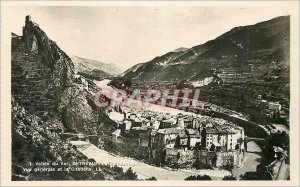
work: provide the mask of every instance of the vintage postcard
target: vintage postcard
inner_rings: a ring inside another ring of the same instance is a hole
[[[1,5],[1,186],[55,186],[59,185],[78,186],[144,186],[203,186],[249,185],[262,186],[299,186],[299,1],[252,1],[247,2],[213,1],[209,2],[193,1],[113,1],[91,2],[87,1],[61,2],[55,1],[33,2],[3,1]]]

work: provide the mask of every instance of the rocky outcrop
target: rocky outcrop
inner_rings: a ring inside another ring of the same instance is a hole
[[[49,39],[44,31],[35,23],[31,21],[30,16],[27,16],[23,30],[23,37],[12,33],[11,74],[12,114],[12,179],[15,180],[78,179],[85,179],[92,178],[92,174],[88,173],[81,178],[75,173],[70,172],[56,173],[37,173],[27,170],[35,167],[27,164],[39,161],[52,162],[56,162],[63,161],[67,162],[78,161],[85,161],[88,159],[82,155],[74,148],[66,142],[61,139],[59,133],[63,131],[78,132],[91,134],[90,122],[93,118],[93,112],[86,99],[88,92],[75,83],[74,65],[68,55],[61,50],[53,41]]]
[[[87,91],[78,89],[78,87],[74,82],[74,66],[72,61],[67,54],[60,49],[55,42],[49,39],[44,31],[39,26],[31,20],[30,16],[27,16],[23,30],[23,36],[21,37],[14,34],[12,38],[12,94],[18,103],[24,107],[29,113],[39,116],[44,121],[52,120],[55,119],[63,122],[63,130],[78,132],[79,127],[75,127],[87,123],[92,117],[92,111],[86,100]],[[82,124],[74,123],[78,120]],[[81,106],[80,110],[76,109]]]
[[[68,55],[59,48],[56,43],[48,38],[46,34],[39,26],[39,25],[31,21],[31,17],[26,15],[25,27],[23,27],[23,39],[26,45],[26,53],[38,53],[42,57],[43,63],[49,66],[53,72],[54,83],[57,87],[61,89],[60,92],[63,92],[66,87],[71,85],[73,77],[74,71],[74,66],[71,60]],[[56,80],[55,78],[59,79],[61,80]]]
[[[47,172],[33,172],[35,167],[34,162],[60,162],[85,161],[88,159],[70,145],[63,142],[57,132],[56,132],[59,121],[50,123],[44,122],[37,116],[29,113],[12,98],[12,169],[12,180],[19,180],[58,179],[65,179],[72,178],[72,174],[67,172],[61,173],[58,175],[52,175],[55,173]]]

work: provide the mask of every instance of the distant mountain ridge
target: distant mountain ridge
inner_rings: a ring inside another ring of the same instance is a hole
[[[200,45],[188,49],[180,48],[160,56],[156,57],[150,61],[136,65],[124,72],[124,78],[139,80],[165,81],[178,80],[199,80],[212,75],[213,69],[233,67],[242,69],[250,65],[257,65],[257,66],[270,64],[273,61],[279,61],[288,65],[289,67],[290,20],[290,16],[282,16],[270,20],[247,26],[236,27],[214,39]]]
[[[98,61],[72,55],[71,58],[74,64],[75,68],[76,72],[87,73],[91,72],[104,73],[100,75],[110,76],[114,76],[118,75],[122,73],[122,69],[116,65],[112,63],[105,63]]]
[[[181,52],[187,50],[189,48],[181,47],[176,49],[172,52]]]

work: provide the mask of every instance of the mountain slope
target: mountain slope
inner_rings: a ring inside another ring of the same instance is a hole
[[[127,70],[124,75],[124,77],[143,81],[151,80],[158,81],[164,80],[168,81],[173,80],[184,80],[188,79],[193,80],[198,80],[211,75],[214,71],[214,69],[231,67],[240,68],[242,69],[250,65],[259,65],[268,64],[274,61],[282,61],[287,64],[289,64],[289,46],[290,24],[290,20],[289,16],[283,16],[267,21],[252,25],[234,28],[213,40],[211,40],[201,45],[195,46],[189,49],[183,50],[176,50],[155,58],[152,60],[143,64],[136,68]]]
[[[123,76],[127,74],[128,73],[133,72],[133,73],[139,68],[145,64],[146,63],[141,63],[137,64],[128,69],[120,75]]]

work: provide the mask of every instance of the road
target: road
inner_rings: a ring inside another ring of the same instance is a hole
[[[240,178],[240,175],[242,175],[246,173],[247,172],[255,172],[256,170],[257,165],[260,164],[261,156],[261,150],[259,146],[253,141],[251,141],[247,143],[248,148],[246,153],[245,151],[245,160],[242,167],[234,169],[233,168],[232,175],[238,179]]]
[[[245,136],[245,140],[248,142],[253,141],[265,141],[265,138],[263,138],[251,137]]]
[[[92,144],[82,141],[71,141],[70,143],[76,146],[80,152],[89,158],[93,158],[98,163],[104,164],[108,164],[112,166],[116,165],[126,170],[130,167],[137,173],[139,178],[142,179],[149,178],[153,176],[158,180],[183,180],[189,176],[194,175],[209,175],[212,179],[216,180],[221,179],[225,176],[230,175],[230,172],[225,170],[177,170],[175,171],[149,165],[131,158],[117,156],[113,155],[108,152],[98,148]]]
[[[284,160],[283,161],[279,161],[281,162],[279,168],[277,175],[275,178],[277,180],[288,180],[289,176],[289,172],[290,172],[289,168],[289,164],[286,164]]]

